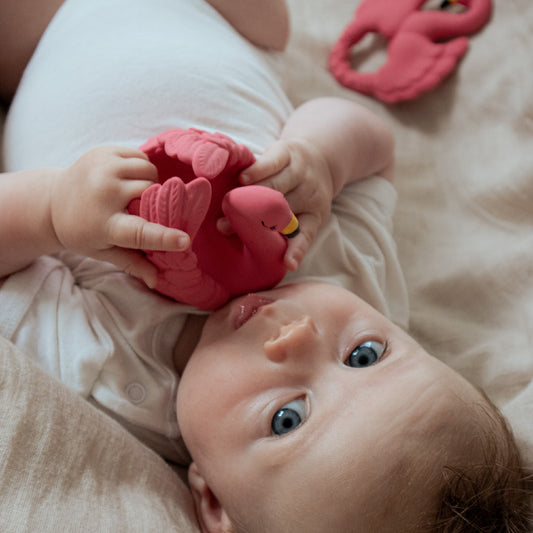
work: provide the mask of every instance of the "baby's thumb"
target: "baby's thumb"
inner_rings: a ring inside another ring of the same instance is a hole
[[[257,183],[267,178],[277,174],[290,163],[289,153],[284,149],[284,145],[278,141],[266,149],[264,153],[256,158],[255,162],[241,173],[240,180],[242,185],[248,185]]]
[[[300,233],[295,237],[289,240],[287,249],[285,255],[284,261],[286,268],[290,271],[294,271],[298,269],[308,252],[310,247],[316,236],[318,229],[316,222],[316,217],[305,215],[299,215],[300,229]]]

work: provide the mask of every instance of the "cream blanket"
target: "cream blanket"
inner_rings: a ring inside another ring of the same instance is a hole
[[[325,69],[328,52],[359,3],[352,0],[290,0],[294,37],[290,47],[287,75],[291,82],[291,98],[297,102],[324,94],[352,98],[370,107],[390,122],[397,138],[397,160],[396,183],[400,197],[396,220],[396,235],[401,261],[407,277],[411,308],[411,332],[426,348],[486,391],[510,419],[529,462],[533,468],[533,80],[531,74],[533,42],[533,3],[528,0],[493,0],[493,16],[483,30],[471,38],[469,50],[454,75],[435,90],[414,101],[389,106],[340,87]],[[374,54],[370,60],[378,63],[382,58]]]

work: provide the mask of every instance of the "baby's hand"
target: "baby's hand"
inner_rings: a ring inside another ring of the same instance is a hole
[[[157,181],[157,170],[144,153],[136,149],[112,147],[100,147],[92,150],[78,159],[71,167],[60,171],[52,186],[50,200],[51,218],[56,237],[63,248],[112,263],[134,276],[141,278],[151,287],[155,285],[157,272],[155,266],[151,264],[139,250],[182,251],[190,245],[189,235],[181,231],[150,222],[128,213],[127,207],[131,200],[140,196],[143,191]]]
[[[300,220],[300,234],[290,240],[285,256],[285,265],[290,270],[297,270],[321,226],[327,221],[330,215],[334,191],[331,173],[325,158],[309,141],[296,139],[278,141],[272,145],[248,168],[241,174],[241,183],[246,185],[254,183],[270,187],[284,194],[292,210]]]

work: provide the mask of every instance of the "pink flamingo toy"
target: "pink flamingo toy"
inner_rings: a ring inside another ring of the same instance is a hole
[[[281,193],[262,186],[239,186],[238,175],[256,159],[246,147],[219,133],[210,133],[192,128],[188,130],[176,129],[169,130],[147,141],[141,148],[158,169],[158,183],[151,186],[129,205],[129,211],[151,221],[186,231],[191,237],[191,247],[185,252],[144,252],[158,269],[157,291],[178,301],[204,309],[216,309],[232,297],[275,286],[285,276],[284,255],[287,245],[287,238],[298,234],[298,222]],[[223,215],[227,218],[234,233],[228,235],[221,233],[217,227],[217,222]]]
[[[345,29],[330,53],[329,64],[330,71],[339,82],[346,87],[390,103],[412,99],[434,88],[453,71],[457,63],[467,50],[469,40],[465,36],[476,32],[489,20],[491,12],[491,0],[445,0],[441,7],[455,2],[466,7],[465,11],[458,13],[430,10],[419,10],[427,0],[363,0],[356,10],[354,18]],[[359,72],[352,70],[349,59],[351,48],[370,32],[382,34],[388,41],[387,61],[376,72]]]

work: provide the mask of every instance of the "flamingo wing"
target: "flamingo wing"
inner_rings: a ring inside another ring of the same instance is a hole
[[[231,261],[238,251],[216,228],[216,221],[222,214],[220,203],[225,193],[238,185],[238,176],[241,171],[253,163],[255,159],[251,151],[243,145],[238,145],[229,137],[223,134],[191,128],[186,130],[180,129],[170,129],[148,140],[141,148],[157,168],[159,183],[148,188],[141,196],[130,203],[129,211],[148,220],[187,232],[191,238],[191,248],[183,252],[144,251],[146,255],[158,269],[158,279],[156,290],[179,301],[204,309],[214,309],[225,303],[232,293],[225,283],[227,269],[233,272]]]
[[[174,177],[169,179],[162,184],[155,184],[146,189],[141,196],[139,206],[139,215],[147,220],[184,231],[189,234],[192,244],[201,226],[209,208],[211,197],[211,185],[207,179],[199,178],[185,184],[180,178]],[[227,290],[201,269],[192,245],[187,251],[179,252],[145,251],[146,255],[158,269],[158,280],[155,288],[159,292],[176,300],[203,309],[213,309],[228,299]]]

